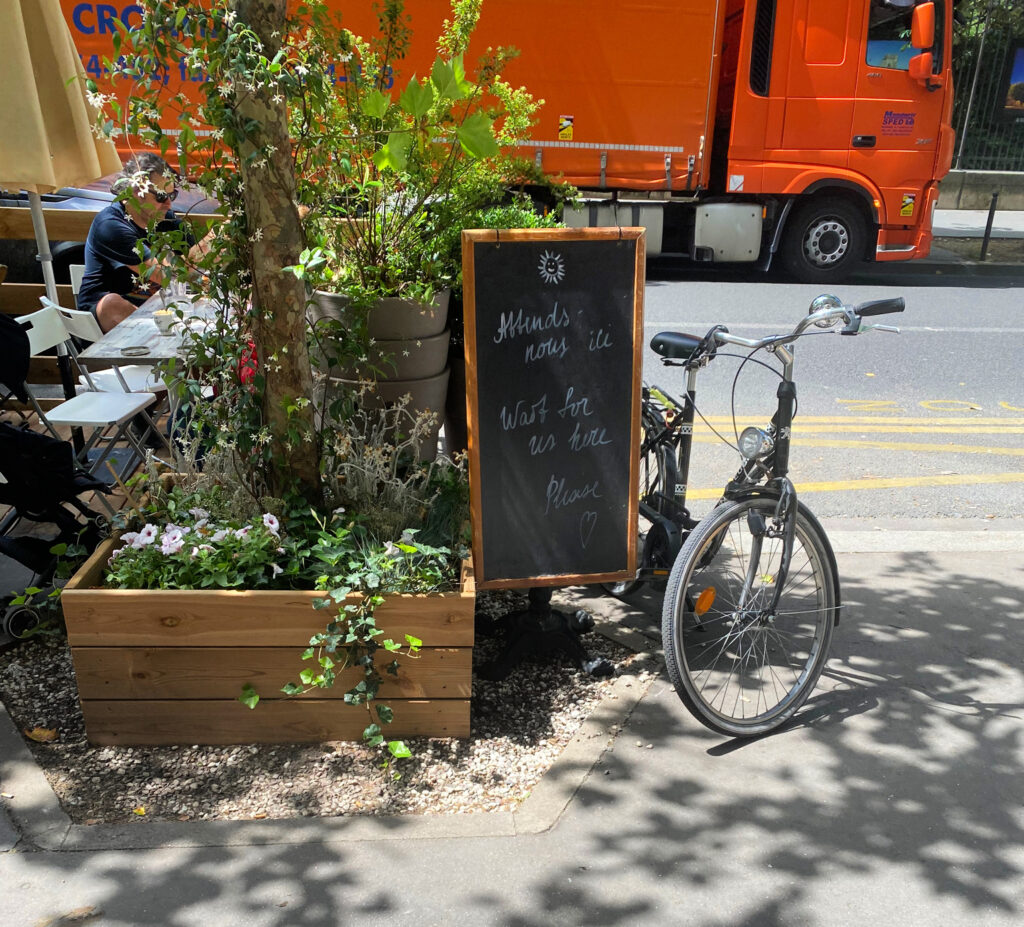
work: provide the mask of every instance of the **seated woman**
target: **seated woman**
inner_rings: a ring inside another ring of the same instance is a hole
[[[189,257],[196,260],[206,250],[205,243],[196,241],[190,230],[170,207],[179,192],[176,183],[178,176],[163,158],[147,151],[130,159],[112,186],[112,193],[119,194],[131,191],[127,198],[112,203],[99,212],[91,225],[85,248],[85,270],[77,300],[79,308],[94,312],[102,330],[107,332],[132,313],[164,283],[162,269],[152,254],[148,239],[150,224],[159,232],[181,230],[190,248]],[[152,268],[145,277],[144,268]]]

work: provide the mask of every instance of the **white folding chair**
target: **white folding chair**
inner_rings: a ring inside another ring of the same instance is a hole
[[[59,404],[44,414],[29,390],[29,394],[37,413],[50,432],[59,438],[56,428],[65,427],[91,430],[79,455],[91,474],[96,474],[108,459],[115,443],[121,440],[126,440],[142,460],[147,454],[142,442],[152,433],[170,449],[147,410],[156,403],[157,396],[151,392],[101,392],[96,388],[88,371],[79,366],[89,390]],[[32,355],[36,355],[65,343],[77,365],[77,353],[59,312],[51,305],[16,320],[26,328]],[[129,427],[137,415],[146,423],[146,431],[139,437]],[[90,464],[88,453],[103,443],[103,450]],[[134,466],[133,458],[123,470]]]
[[[76,309],[78,305],[78,295],[80,291],[86,268],[84,264],[73,264],[69,266],[69,272],[72,291]]]
[[[110,370],[96,371],[85,371],[91,376],[93,387],[102,392],[151,392],[159,396],[166,393],[167,387],[151,365],[115,365]],[[45,296],[41,296],[40,301],[44,308],[51,307],[58,312],[68,333],[88,344],[97,341],[104,336],[98,322],[91,312],[67,309],[54,303]],[[80,378],[81,385],[88,386],[84,372]],[[86,367],[78,357],[78,367],[84,371]]]

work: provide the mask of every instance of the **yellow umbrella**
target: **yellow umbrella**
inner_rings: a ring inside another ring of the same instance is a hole
[[[0,0],[0,130],[0,187],[28,191],[38,249],[48,295],[56,302],[56,291],[39,194],[64,187],[82,185],[120,170],[121,162],[112,143],[92,134],[97,114],[86,98],[85,77],[58,0]]]

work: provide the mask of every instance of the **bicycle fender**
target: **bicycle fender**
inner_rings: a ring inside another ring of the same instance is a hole
[[[841,610],[841,589],[836,558],[831,543],[816,516],[798,499],[797,504],[799,514],[816,529],[822,541],[824,546],[829,568],[832,573],[836,595],[835,625],[840,624]],[[749,498],[768,498],[777,502],[782,495],[778,490],[762,486],[753,486],[731,494],[722,502],[735,502],[744,501]]]

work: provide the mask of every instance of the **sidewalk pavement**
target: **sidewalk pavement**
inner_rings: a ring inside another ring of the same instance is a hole
[[[1016,927],[1024,917],[1024,817],[1021,813],[1024,697],[1024,522],[843,520],[825,523],[838,555],[845,605],[829,665],[816,694],[787,730],[758,740],[734,743],[707,732],[690,717],[662,675],[646,690],[626,677],[517,812],[494,815],[158,824],[141,820],[125,827],[69,825],[8,723],[0,732],[0,784],[10,818],[0,824],[0,878],[6,887],[4,927],[41,924],[184,925],[207,923],[261,927],[408,922],[417,925],[608,925],[667,924],[836,927],[938,923],[951,927]],[[565,594],[596,609],[600,627],[657,654],[660,597],[648,591],[627,605],[580,588]]]
[[[936,238],[953,237],[982,238],[988,221],[988,210],[953,210],[937,209],[934,214],[933,223],[933,233]],[[991,233],[992,238],[1024,238],[1024,210],[996,210]]]

